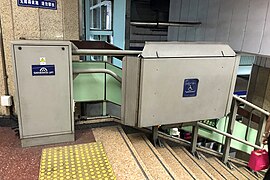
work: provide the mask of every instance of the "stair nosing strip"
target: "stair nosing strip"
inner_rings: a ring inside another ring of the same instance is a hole
[[[240,168],[243,168],[241,167],[240,166],[239,170],[242,174],[245,174],[246,172],[248,180],[253,179],[257,179],[257,178],[253,176],[253,175],[249,173],[244,170],[240,171],[242,170]],[[245,172],[242,172],[243,171]],[[250,176],[250,177],[249,178],[249,176]]]
[[[165,148],[172,154],[170,155],[174,155],[173,156],[177,161],[186,171],[194,180],[196,180],[196,178],[190,173],[188,169],[186,169],[186,167],[182,164],[181,160],[180,162],[179,160],[175,155],[175,154],[170,151],[172,150],[167,147],[168,146],[166,143]]]
[[[202,155],[201,156],[206,162],[207,163],[214,169],[219,173],[217,174],[219,174],[225,179],[227,178],[221,173],[209,162],[208,162],[206,157]]]
[[[199,164],[193,159],[194,158],[190,156],[192,155],[190,155],[184,150],[183,150],[185,154],[187,154],[192,160],[192,161],[196,163],[197,165],[208,177],[213,180],[213,177],[211,177]],[[182,149],[181,146],[180,148]]]
[[[253,173],[246,168],[248,167],[243,167],[244,172],[245,171],[253,177],[253,178],[258,179],[258,177]]]
[[[146,179],[150,180],[148,179],[150,179],[147,175],[143,168],[136,157],[134,153],[127,142],[122,133],[119,127],[117,127],[117,129],[119,132],[121,136],[124,140],[124,141],[126,144],[128,148],[131,153],[137,164],[141,170]]]
[[[164,164],[160,159],[157,154],[156,154],[148,143],[144,136],[143,137],[142,135],[143,139],[152,152],[161,164],[164,168],[166,171],[170,176],[173,180],[175,180],[175,178],[173,176]]]
[[[233,168],[241,174],[248,179],[250,178],[248,177],[238,169],[238,167],[232,163]]]
[[[228,172],[237,179],[239,180],[234,174],[229,171],[231,170],[228,170],[224,167],[227,167],[222,163],[215,157],[213,159],[219,164]]]
[[[259,177],[257,178],[264,178],[264,176],[258,171],[254,172],[257,174],[255,175]]]

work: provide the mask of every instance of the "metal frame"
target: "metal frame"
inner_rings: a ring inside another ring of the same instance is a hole
[[[122,82],[122,77],[118,75],[118,74],[111,70],[107,69],[108,64],[115,67],[115,68],[119,68],[109,63],[105,62],[103,62],[99,61],[94,63],[102,63],[106,66],[103,67],[106,69],[104,69],[101,67],[100,67],[96,69],[87,68],[79,69],[73,69],[73,80],[75,80],[78,76],[80,74],[93,74],[102,73],[106,74],[104,77],[105,79],[104,99],[95,101],[86,101],[89,102],[101,102],[102,104],[102,108],[103,110],[102,115],[105,116],[107,115],[107,102],[109,102],[118,106],[120,105],[119,103],[112,101],[108,99],[107,100],[106,93],[106,81],[107,83],[106,78],[108,74],[111,78],[112,77],[121,84]],[[76,103],[79,102],[84,102],[82,101],[75,101]]]
[[[78,74],[87,73],[104,73],[109,74],[113,77],[118,81],[121,83],[122,81],[121,76],[120,78],[117,74],[110,70],[106,69],[85,69],[81,70],[73,70],[73,74],[75,74],[75,77],[72,78],[74,79],[76,78]]]
[[[230,165],[228,162],[229,153],[231,142],[232,138],[233,139],[256,149],[261,149],[261,139],[266,121],[266,116],[267,118],[270,114],[270,113],[255,105],[235,95],[233,95],[233,99],[229,116],[229,120],[227,130],[227,132],[223,132],[217,129],[204,124],[205,123],[198,122],[197,121],[195,125],[193,125],[192,135],[191,148],[191,153],[194,154],[196,153],[197,140],[198,136],[198,127],[202,127],[220,134],[226,136],[224,147],[224,151],[222,157],[222,162],[228,166],[230,167]],[[261,120],[258,126],[258,130],[255,145],[247,141],[233,136],[233,131],[236,119],[237,110],[240,103],[242,103],[256,110],[262,114]]]
[[[74,49],[72,52],[73,55],[100,55],[117,56],[134,55],[138,55],[142,53],[141,51],[124,50],[97,50],[81,49]]]
[[[258,146],[261,144],[260,140],[262,136],[263,131],[263,127],[265,126],[266,119],[270,114],[270,113],[255,105],[233,94],[233,98],[230,112],[229,117],[229,121],[228,125],[227,132],[223,132],[217,129],[204,124],[205,123],[197,122],[193,126],[192,132],[191,151],[192,154],[196,155],[198,153],[196,152],[198,133],[199,127],[203,127],[204,128],[218,133],[222,135],[226,136],[224,148],[225,149],[223,154],[222,161],[225,164],[229,166],[228,161],[229,153],[231,142],[232,138],[233,139],[249,146],[259,149],[262,147]],[[242,103],[261,113],[263,115],[259,124],[258,131],[256,139],[256,145],[253,144],[247,141],[233,136],[233,131],[238,107],[240,103]],[[109,56],[117,55],[121,56],[128,55],[137,55],[141,54],[141,51],[119,50],[94,50],[81,49],[77,50],[72,50],[73,55],[111,55]],[[152,136],[154,144],[156,144],[158,139],[157,136],[158,131],[158,127],[152,127]]]

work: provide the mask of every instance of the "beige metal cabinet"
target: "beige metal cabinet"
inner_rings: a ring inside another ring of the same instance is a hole
[[[16,89],[17,94],[16,101],[16,107],[18,114],[20,135],[22,146],[29,146],[54,143],[70,141],[74,140],[73,102],[72,87],[71,52],[71,42],[55,41],[18,41],[12,43],[15,75]]]

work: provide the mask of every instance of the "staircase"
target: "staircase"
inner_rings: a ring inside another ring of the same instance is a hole
[[[138,132],[126,134],[120,126],[111,126],[92,129],[95,137],[96,141],[102,142],[107,154],[109,161],[112,165],[114,171],[116,175],[117,179],[169,179],[179,179],[192,180],[203,179],[201,180],[209,179],[213,180],[234,179],[244,180],[253,179],[263,179],[263,176],[257,176],[244,167],[237,167],[236,165],[232,164],[233,169],[230,169],[215,157],[200,153],[200,159],[196,158],[189,153],[184,146],[173,142],[163,142],[163,147],[154,147],[145,134],[139,133]]]

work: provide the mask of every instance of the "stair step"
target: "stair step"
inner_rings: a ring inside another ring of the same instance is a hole
[[[239,179],[243,180],[241,179],[245,180],[244,179],[248,180],[250,178],[244,174],[235,166],[231,163],[231,164],[233,168],[234,169],[230,169],[228,168],[233,175]]]
[[[173,150],[182,161],[185,162],[187,168],[188,166],[191,170],[192,169],[193,174],[199,179],[215,179],[204,167],[197,163],[195,159],[187,152],[184,149],[184,148],[178,146],[175,146],[171,147]]]
[[[220,161],[215,157],[209,157],[211,158],[207,158],[207,161],[218,170],[219,170],[219,172],[223,174],[224,177],[225,175],[226,179],[239,179],[238,177],[234,175],[228,167],[227,167]]]
[[[258,176],[260,177],[257,176],[252,172],[245,167],[239,167],[239,170],[244,174],[248,175],[250,178],[250,179],[254,179],[258,180],[259,179],[263,179],[263,176]]]
[[[264,175],[259,172],[257,172],[258,177],[259,179],[263,179],[264,177]],[[256,176],[256,175],[255,174],[255,176]]]
[[[180,179],[180,177],[177,177],[172,170],[167,164],[166,162],[150,142],[144,135],[140,134],[129,134],[128,136],[133,146],[146,166],[150,173],[154,179]]]
[[[201,159],[198,159],[193,157],[193,158],[196,162],[197,163],[201,165],[199,166],[201,166],[210,174],[216,179],[221,180],[227,179],[224,175],[219,172],[218,169],[217,169],[208,162],[206,157],[201,154],[199,155],[201,155]],[[184,149],[182,149],[186,151],[188,150]]]
[[[236,179],[248,179],[248,177],[246,176],[241,172],[240,171],[235,165],[231,163],[231,164],[233,168],[234,169],[230,169],[227,167],[221,162],[216,158],[213,159],[220,165],[216,166],[216,163],[212,164],[210,163],[212,162],[208,162],[211,167],[220,174],[226,179],[230,178],[232,174]],[[219,169],[224,169],[224,167],[227,172],[228,170],[230,174],[227,178],[225,174],[229,174],[228,173],[222,174],[224,173],[220,173],[224,171],[218,172],[221,170]],[[206,160],[207,161],[208,159],[202,154],[201,153],[202,158]]]
[[[232,164],[231,164],[233,168],[243,175],[244,176],[247,178],[245,179],[254,180],[258,178],[253,174],[250,172],[245,171],[248,170],[244,167],[237,167],[236,165]],[[244,168],[247,170],[242,169]]]
[[[143,162],[139,156],[121,127],[117,126],[112,127],[108,127],[96,128],[92,130],[96,141],[100,141],[103,145],[109,160],[111,164],[117,179],[127,179],[125,180],[134,179],[139,179],[137,180],[146,179],[153,179]]]
[[[156,147],[156,148],[166,162],[174,172],[177,176],[177,177],[181,177],[181,179],[188,179],[186,180],[193,179],[198,179],[192,172],[189,168],[189,167],[185,165],[185,164],[176,154],[164,141],[164,147]]]

